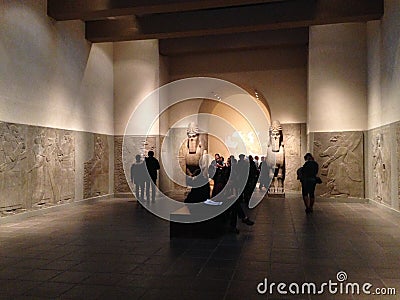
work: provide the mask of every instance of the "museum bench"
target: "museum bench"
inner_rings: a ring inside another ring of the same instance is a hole
[[[177,220],[175,221],[170,221],[170,238],[180,237],[183,238],[215,238],[220,236],[226,232],[226,224],[227,222],[226,217],[223,213],[212,218],[204,221],[194,223],[190,221],[194,218],[193,217],[189,207],[188,206],[184,206],[171,213],[171,220]]]

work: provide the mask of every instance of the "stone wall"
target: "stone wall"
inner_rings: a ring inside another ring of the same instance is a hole
[[[126,140],[124,160],[122,160],[122,136],[111,136],[92,133],[11,123],[0,122],[0,216],[66,203],[97,196],[116,194],[132,194],[123,168],[128,171],[136,153],[146,157],[148,150],[153,150],[157,158],[162,162],[161,147],[163,138],[158,136],[140,137],[131,137]],[[365,197],[400,211],[400,122],[390,124],[370,130],[365,133],[357,131],[349,132],[317,132],[308,134],[309,147],[320,167],[320,175],[324,183],[317,186],[317,195],[321,197]],[[282,124],[284,138],[286,162],[286,174],[285,185],[286,191],[300,191],[300,186],[296,178],[296,170],[303,162],[303,156],[306,151],[305,124]],[[171,188],[171,182],[163,183],[161,179],[159,184],[165,193]],[[160,177],[166,177],[165,170],[160,170]],[[175,137],[173,145],[181,139]],[[174,159],[179,161],[178,152]],[[184,131],[178,135],[184,137]]]
[[[395,208],[400,211],[400,122],[397,122],[396,126],[395,124],[396,138],[396,149],[395,151],[397,159],[396,158],[397,168],[397,192],[395,190],[395,194],[397,193],[397,205]]]
[[[109,174],[111,173],[108,149],[111,137],[61,129],[10,123],[0,122],[0,215],[2,216],[21,212],[70,202],[95,196],[109,194],[110,185]],[[96,140],[102,144],[102,152],[97,151],[98,147],[94,145]],[[92,158],[84,163],[86,157]],[[93,146],[86,146],[91,142]],[[82,170],[86,170],[85,175]]]
[[[129,193],[131,192],[128,183],[125,176],[122,159],[122,154],[123,136],[115,136],[114,139],[114,159],[115,163],[114,170],[114,193],[117,194],[122,194]]]
[[[295,124],[282,124],[283,140],[285,151],[285,170],[286,170],[284,186],[286,192],[295,191],[301,191],[301,185],[297,178],[297,169],[302,166],[303,162],[303,157],[305,153],[306,145],[306,124],[302,123],[297,123]]]
[[[115,163],[114,178],[114,193],[118,196],[131,194],[130,183],[130,167],[135,161],[135,156],[139,153],[142,157],[142,159],[147,156],[148,151],[154,151],[156,158],[160,160],[159,141],[159,136],[114,136],[114,159]]]
[[[397,192],[395,189],[394,193],[396,195],[397,193],[397,206],[396,204],[392,205],[398,210],[400,210],[400,122],[397,122],[396,126],[395,124],[396,136],[396,150],[397,170],[397,177],[395,180],[397,179]]]

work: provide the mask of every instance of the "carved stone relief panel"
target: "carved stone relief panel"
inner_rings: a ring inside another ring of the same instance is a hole
[[[106,135],[97,134],[93,134],[93,138],[94,148],[92,157],[84,163],[84,179],[83,194],[84,198],[88,198],[108,194],[109,192],[109,151],[108,140]]]
[[[114,179],[115,193],[129,193],[131,192],[124,170],[127,171],[128,180],[130,180],[130,173],[129,171],[131,166],[135,161],[135,155],[140,154],[144,160],[150,150],[154,152],[157,159],[159,159],[159,153],[157,145],[157,136],[127,136],[125,137],[119,136],[115,138],[115,156],[114,160],[115,162]]]
[[[285,167],[286,171],[285,178],[285,190],[299,191],[301,188],[300,182],[297,180],[297,176],[296,172],[298,168],[302,165],[302,161],[301,144],[302,144],[301,137],[301,124],[282,124],[283,137],[284,137],[283,141],[285,149]],[[303,141],[304,143],[307,141]]]
[[[51,205],[68,201],[73,201],[75,197],[75,141],[73,132],[65,130],[0,122],[0,211],[4,213],[17,211],[23,209],[29,209],[46,205]]]
[[[127,180],[126,180],[123,166],[122,157],[122,153],[123,137],[121,136],[115,136],[114,139],[114,192],[117,193],[129,193],[130,189]]]
[[[185,128],[173,128],[169,130],[169,135],[168,142],[169,140],[168,150],[170,154],[172,154],[171,160],[172,166],[172,172],[171,176],[177,181],[172,183],[172,190],[167,193],[170,197],[179,201],[184,199],[187,191],[185,184],[186,177],[185,173],[186,167],[185,157],[187,150],[187,133]],[[178,182],[183,184],[184,185],[178,184]]]
[[[364,197],[363,146],[363,132],[331,132],[327,133],[317,132],[314,135],[313,145],[314,159],[318,162],[320,169],[320,174],[323,184],[317,186],[317,195],[324,197]]]
[[[73,132],[59,129],[35,127],[30,127],[30,135],[32,140],[33,164],[27,173],[29,173],[32,192],[32,206],[38,205],[51,204],[72,201],[75,199],[75,141]]]
[[[29,152],[27,144],[27,126],[5,123],[0,123],[1,128],[0,135],[0,210],[5,211],[22,209],[26,200],[26,194],[23,192],[26,191],[27,183],[28,158]]]
[[[373,199],[379,202],[383,202],[387,205],[391,206],[391,196],[390,198],[391,190],[391,142],[389,129],[388,125],[369,131],[369,139],[370,143],[368,146],[370,149],[370,155],[369,159],[372,176],[371,182]]]
[[[398,203],[399,203],[398,207],[395,208],[399,210],[400,210],[400,122],[397,122],[395,125],[396,139],[396,146],[397,144],[396,150],[396,154],[397,162],[396,160],[398,173],[397,183],[397,187]]]

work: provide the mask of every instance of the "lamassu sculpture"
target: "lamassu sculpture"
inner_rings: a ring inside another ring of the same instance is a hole
[[[279,196],[283,196],[284,194],[285,167],[285,152],[284,148],[282,127],[279,121],[275,120],[272,123],[269,130],[270,136],[270,146],[272,151],[275,155],[275,165],[273,169],[274,172],[272,181],[270,186],[268,190],[268,194],[273,195]]]
[[[207,155],[208,142],[207,135],[203,133],[200,133],[199,129],[196,123],[192,122],[188,124],[187,133],[187,138],[183,144],[181,151],[183,152],[185,173],[187,177],[187,185],[191,186],[191,178],[194,177],[201,172],[205,172],[207,170],[206,166],[208,163],[206,153]]]

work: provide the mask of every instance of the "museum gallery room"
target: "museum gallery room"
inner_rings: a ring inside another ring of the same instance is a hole
[[[0,8],[0,299],[400,299],[400,0],[99,0],[2,0]]]

